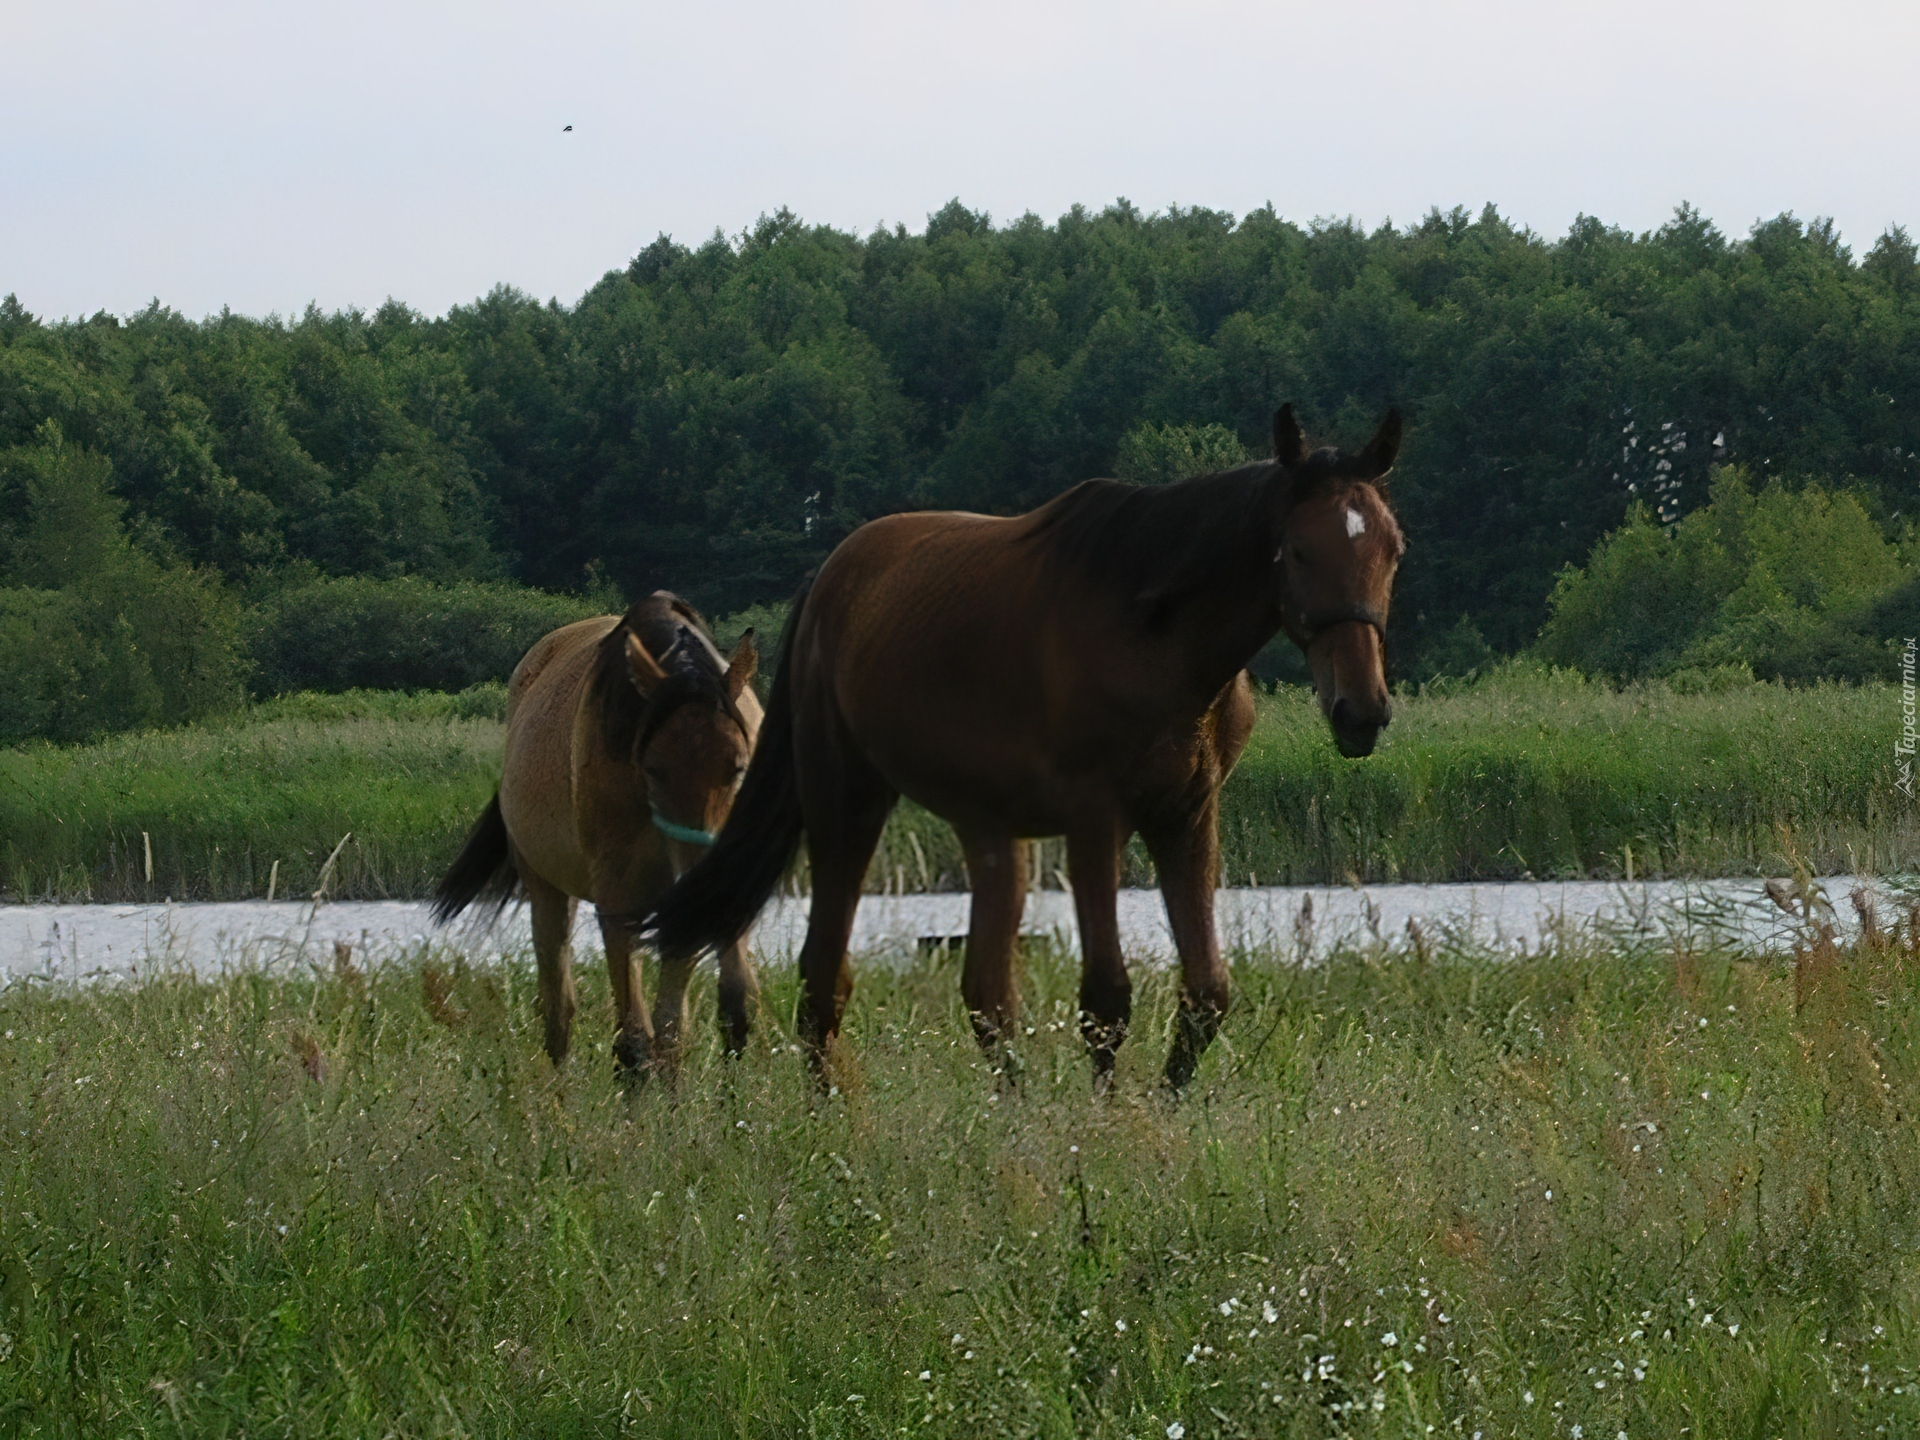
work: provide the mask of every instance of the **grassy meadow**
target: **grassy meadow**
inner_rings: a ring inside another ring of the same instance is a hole
[[[1261,698],[1258,731],[1222,798],[1223,877],[1231,884],[1494,878],[1784,873],[1796,853],[1822,872],[1906,870],[1920,857],[1920,822],[1893,781],[1899,698],[1892,687],[1746,685],[1720,694],[1681,694],[1658,682],[1616,690],[1564,675],[1517,669],[1475,684],[1404,695],[1374,757],[1352,762],[1338,756],[1308,692],[1292,688]],[[488,685],[456,695],[364,693],[279,699],[221,721],[67,747],[36,744],[0,750],[0,893],[15,899],[257,898],[265,895],[278,861],[277,894],[311,894],[341,837],[352,834],[327,879],[334,898],[415,898],[431,890],[498,778],[503,691]],[[959,847],[946,825],[903,804],[884,838],[868,883],[886,890],[964,889]],[[1043,884],[1064,867],[1064,848],[1049,841],[1037,857]],[[1151,878],[1137,843],[1128,865],[1135,884]]]
[[[787,1037],[793,972],[771,972],[761,1031],[737,1063],[717,1053],[710,977],[696,986],[696,1039],[679,1087],[622,1098],[610,1080],[605,981],[587,969],[576,1058],[556,1073],[541,1055],[526,964],[470,969],[444,950],[363,974],[163,978],[136,988],[9,988],[0,1004],[0,1428],[22,1436],[1082,1436],[1835,1437],[1920,1431],[1920,936],[1910,920],[1843,951],[1813,933],[1795,960],[1565,942],[1522,964],[1467,952],[1374,949],[1301,970],[1259,953],[1236,959],[1236,1007],[1186,1100],[1171,1104],[1155,1087],[1175,997],[1168,972],[1144,971],[1114,1094],[1094,1101],[1073,1015],[1076,972],[1056,951],[1027,952],[1016,1084],[983,1063],[960,1012],[951,962],[862,971],[833,1096],[819,1099]]]

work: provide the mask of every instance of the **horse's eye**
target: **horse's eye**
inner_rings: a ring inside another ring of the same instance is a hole
[[[1296,562],[1302,565],[1307,565],[1307,557],[1301,549],[1297,546],[1292,548],[1292,559]]]

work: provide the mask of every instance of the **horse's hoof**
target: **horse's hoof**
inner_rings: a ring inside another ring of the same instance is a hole
[[[1190,1054],[1184,1054],[1177,1048],[1170,1056],[1163,1072],[1161,1088],[1169,1099],[1178,1100],[1191,1082],[1197,1069],[1198,1057]]]
[[[629,1089],[636,1089],[645,1082],[657,1063],[650,1046],[642,1037],[616,1036],[612,1049],[616,1078]]]

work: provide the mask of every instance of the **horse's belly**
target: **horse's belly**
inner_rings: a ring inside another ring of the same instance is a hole
[[[893,789],[961,829],[1038,837],[1065,833],[1112,792],[1110,783],[1088,773],[1071,773],[1037,752],[1017,753],[1022,747],[941,742],[940,735],[908,736],[903,740],[897,730],[862,747]]]
[[[580,845],[564,776],[557,792],[537,780],[532,785],[516,785],[503,776],[500,794],[501,813],[513,845],[524,863],[547,882],[575,897],[585,897],[591,894],[591,880],[586,857]]]
[[[572,715],[569,691],[556,686],[559,696],[535,695],[534,702],[519,710],[510,724],[499,792],[501,811],[511,842],[522,861],[547,882],[578,898],[590,895],[591,879],[587,859],[580,841],[572,793],[570,737]]]

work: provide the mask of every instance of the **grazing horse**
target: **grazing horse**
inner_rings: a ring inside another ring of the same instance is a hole
[[[578,898],[595,903],[607,957],[615,1012],[614,1062],[623,1078],[638,1078],[650,1063],[670,1074],[678,1060],[692,956],[663,960],[653,1015],[649,1016],[631,929],[615,917],[650,907],[715,839],[750,757],[763,714],[750,685],[758,660],[751,630],[724,661],[695,610],[673,595],[658,591],[620,615],[581,620],[546,635],[521,659],[509,682],[505,760],[499,789],[435,893],[434,918],[443,924],[478,899],[496,914],[519,892],[529,901],[547,1051],[557,1065],[567,1053],[575,1007],[570,938]],[[719,1017],[730,1053],[746,1043],[758,983],[737,935],[720,947]]]
[[[1366,756],[1390,718],[1383,631],[1403,538],[1379,486],[1399,450],[1401,419],[1392,411],[1363,451],[1309,450],[1289,405],[1275,415],[1275,459],[1158,487],[1091,479],[1022,517],[927,512],[895,515],[862,526],[836,549],[794,603],[761,740],[728,823],[714,846],[641,924],[666,956],[682,958],[734,942],[766,902],[804,833],[814,894],[803,948],[797,1028],[823,1073],[852,985],[845,952],[865,871],[895,797],[903,793],[955,826],[973,886],[962,994],[984,1046],[1008,1034],[1018,1012],[1011,959],[1028,883],[1025,838],[1064,834],[1082,950],[1081,1026],[1103,1089],[1129,1024],[1132,997],[1115,915],[1122,846],[1137,831],[1155,863],[1183,973],[1179,1019],[1164,1078],[1176,1091],[1190,1080],[1227,1007],[1230,989],[1214,926],[1218,793],[1248,738],[1255,716],[1245,664],[1281,628],[1306,652],[1320,705],[1343,755]]]

